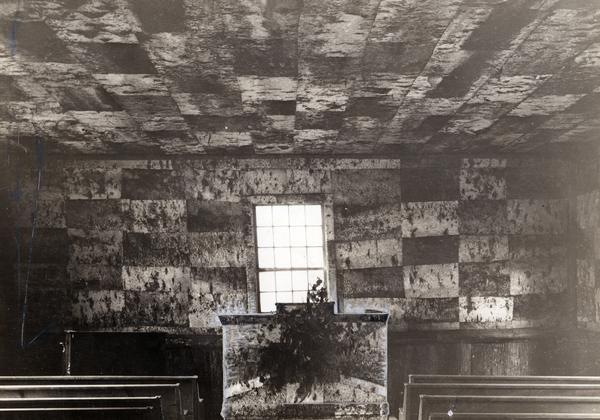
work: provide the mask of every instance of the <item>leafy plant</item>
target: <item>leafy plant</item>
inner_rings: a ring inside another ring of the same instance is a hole
[[[349,375],[352,368],[345,362],[355,340],[347,340],[346,327],[342,324],[336,322],[327,299],[327,290],[323,286],[323,282],[320,278],[308,292],[306,305],[293,305],[285,311],[278,311],[268,326],[270,330],[280,327],[280,342],[271,342],[260,352],[258,370],[262,382],[273,391],[279,391],[288,383],[299,383],[294,402],[305,401],[318,383],[333,383],[339,381],[342,375]]]

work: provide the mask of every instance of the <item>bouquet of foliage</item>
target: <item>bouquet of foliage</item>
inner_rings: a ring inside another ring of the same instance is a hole
[[[327,292],[323,285],[323,281],[319,279],[307,293],[306,305],[291,305],[289,309],[277,312],[267,327],[271,330],[280,327],[280,342],[269,342],[260,354],[258,368],[261,382],[273,391],[280,391],[287,383],[298,383],[295,402],[305,401],[316,385],[338,382],[342,376],[350,376],[356,367],[354,357],[362,337],[356,326],[335,322],[335,315],[328,304]]]

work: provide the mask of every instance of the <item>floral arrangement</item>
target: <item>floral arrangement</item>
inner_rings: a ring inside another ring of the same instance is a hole
[[[327,291],[323,285],[323,281],[319,279],[308,292],[306,304],[284,305],[284,310],[278,310],[268,326],[269,330],[280,329],[280,340],[276,342],[269,342],[259,355],[258,372],[260,381],[270,390],[276,392],[291,383],[298,384],[294,402],[308,402],[316,386],[323,384],[340,382],[341,376],[351,376],[356,370],[356,355],[360,353],[367,331],[363,331],[355,325],[336,322],[332,307],[333,303],[328,302]]]

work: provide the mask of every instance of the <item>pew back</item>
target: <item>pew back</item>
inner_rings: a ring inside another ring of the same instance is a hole
[[[47,397],[51,398],[70,397],[129,397],[133,396],[144,397],[161,396],[161,402],[162,410],[167,420],[183,420],[183,414],[179,384],[111,384],[101,385],[95,384],[91,385],[69,384],[63,384],[59,385],[0,385],[0,398],[42,398]]]
[[[198,377],[194,375],[182,376],[121,376],[109,375],[105,376],[85,375],[60,375],[58,376],[0,376],[0,385],[10,385],[21,384],[26,385],[63,384],[97,384],[101,385],[110,384],[179,384],[184,419],[188,420],[192,419],[199,420],[204,418],[203,413],[202,401],[199,396],[197,381]]]
[[[421,395],[418,420],[428,420],[431,413],[440,413],[452,411],[452,413],[476,413],[480,412],[495,413],[509,412],[524,413],[543,413],[547,412],[556,413],[600,413],[600,397],[530,396],[492,396],[470,395]]]
[[[500,376],[478,375],[441,375],[419,374],[411,374],[409,377],[409,383],[515,383],[519,382],[530,383],[588,383],[592,384],[596,383],[600,384],[600,377],[596,376]]]
[[[136,406],[128,407],[83,407],[61,408],[4,408],[0,409],[0,418],[4,420],[105,420],[109,418],[112,420],[158,420],[154,415],[152,407]]]
[[[435,383],[431,384],[419,383],[405,383],[404,402],[404,408],[405,418],[415,420],[418,418],[418,411],[420,400],[420,395],[471,395],[492,396],[494,395],[517,396],[591,396],[600,397],[600,384],[563,384],[553,383],[535,384],[517,383],[513,384],[507,383],[487,384],[465,384],[461,383],[451,384]]]
[[[7,412],[17,412],[19,409],[31,412],[45,412],[78,411],[75,409],[95,409],[106,412],[112,408],[118,410],[125,408],[145,408],[150,406],[151,410],[147,412],[152,420],[164,420],[159,396],[152,397],[71,397],[51,398],[47,397],[39,398],[0,398],[0,410]]]
[[[451,416],[452,420],[585,420],[600,419],[600,414],[566,413],[456,413]],[[450,418],[447,413],[434,413],[429,416],[429,420],[447,420]]]

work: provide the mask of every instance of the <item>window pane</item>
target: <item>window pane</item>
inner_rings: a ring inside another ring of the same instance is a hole
[[[256,220],[257,226],[272,226],[272,215],[271,206],[256,206]]]
[[[321,247],[309,247],[311,248],[307,248],[307,253],[308,265],[311,267],[319,267],[323,266],[323,252]]]
[[[290,244],[290,234],[289,227],[285,226],[287,227],[275,227],[273,232],[274,234],[274,243],[276,247],[288,247]]]
[[[278,271],[275,276],[276,280],[276,284],[277,290],[278,292],[283,291],[291,291],[292,289],[292,276],[290,271]]]
[[[293,205],[289,207],[290,226],[305,226],[305,214],[304,205]]]
[[[273,211],[273,226],[288,226],[289,224],[288,210],[288,206],[274,206],[272,207]]]
[[[275,248],[275,268],[291,268],[290,252],[290,248]]]
[[[306,234],[307,246],[317,246],[321,247],[323,244],[323,242],[322,227],[318,226],[320,227],[307,227],[306,230]]]
[[[308,285],[307,276],[307,272],[305,271],[293,271],[292,274],[292,287],[294,291],[308,290],[307,289]]]
[[[312,289],[312,285],[316,283],[318,279],[320,279],[324,282],[325,279],[323,270],[310,270],[308,273],[309,285]]]
[[[321,206],[319,205],[307,205],[306,207],[305,205],[306,219],[306,225],[321,225],[322,223]]]
[[[258,248],[258,262],[259,268],[275,268],[274,259],[274,253],[273,248]]]
[[[258,266],[260,270],[258,274],[261,311],[274,311],[276,307],[275,302],[288,303],[306,303],[306,294],[312,284],[316,282],[318,277],[324,281],[324,238],[322,214],[322,207],[318,205],[262,205],[256,207],[256,218],[257,224],[256,231]],[[314,267],[313,271],[307,268]]]
[[[260,293],[260,301],[261,311],[264,312],[274,312],[276,309],[275,302],[276,304],[276,293],[272,292],[270,293]]]
[[[273,229],[270,227],[260,227],[258,228],[257,229],[257,245],[260,247],[273,247]]]
[[[302,247],[303,248],[291,248],[291,264],[293,268],[303,268],[307,267],[307,259],[306,248]]]
[[[302,291],[300,292],[293,292],[293,303],[306,303],[307,299],[307,293],[306,291]]]
[[[306,228],[303,226],[299,227],[291,227],[290,230],[290,242],[291,246],[306,246]]]
[[[291,291],[287,292],[277,292],[277,302],[286,303],[293,303],[293,295]]]
[[[276,290],[275,281],[275,277],[274,272],[260,272],[259,275],[259,288],[261,292],[277,291]]]

